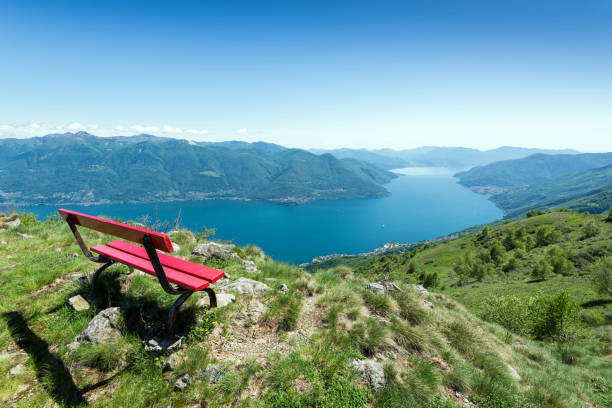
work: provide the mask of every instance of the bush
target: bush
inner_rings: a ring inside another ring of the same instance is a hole
[[[561,238],[561,233],[557,230],[555,226],[551,225],[545,225],[540,227],[536,231],[536,246],[540,247],[552,244],[558,242]]]
[[[557,246],[552,246],[548,249],[547,254],[548,260],[552,268],[552,272],[566,276],[570,274],[570,273],[574,267],[573,263],[568,259],[568,255],[564,250]]]
[[[423,286],[427,288],[435,288],[439,287],[441,281],[439,275],[437,271],[436,271],[429,273],[423,272],[420,276],[420,281]]]
[[[532,278],[541,281],[545,280],[548,275],[552,272],[552,267],[545,258],[540,258],[536,264],[533,268],[531,274]]]
[[[591,276],[591,280],[594,286],[598,293],[605,295],[612,296],[612,256],[608,256],[597,261],[595,265],[594,270]]]
[[[583,239],[591,238],[597,236],[600,232],[601,230],[598,224],[593,220],[589,220],[585,225],[583,228]]]
[[[526,213],[526,217],[529,218],[536,216],[537,216],[545,214],[545,212],[538,210],[531,210]]]

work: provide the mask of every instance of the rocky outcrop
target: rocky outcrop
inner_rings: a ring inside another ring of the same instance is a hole
[[[224,293],[217,293],[216,296],[217,303],[217,307],[224,307],[236,301],[236,296],[232,294]],[[210,306],[210,300],[208,295],[204,295],[196,302],[197,306],[204,307]]]
[[[272,289],[269,286],[261,282],[246,278],[240,278],[236,280],[227,284],[222,287],[224,291],[231,292],[235,292],[241,295],[260,295]]]
[[[378,282],[373,282],[366,285],[365,289],[370,291],[374,293],[378,293],[379,294],[391,291],[402,291],[397,285],[392,282],[386,281],[380,281]]]
[[[412,284],[408,286],[422,295],[426,297],[429,296],[429,293],[427,289],[423,286],[419,284]]]
[[[216,258],[226,260],[235,260],[240,259],[237,254],[232,250],[236,246],[232,244],[221,244],[214,242],[210,242],[208,243],[200,244],[195,247],[192,253],[195,255],[203,256],[207,259]]]
[[[262,272],[259,270],[254,262],[250,260],[243,260],[242,264],[245,268],[247,273],[251,273],[258,274]]]
[[[174,335],[155,335],[147,340],[145,343],[145,350],[150,352],[155,355],[159,355],[176,352],[181,348],[182,344],[182,337],[172,336]]]
[[[92,319],[87,326],[74,340],[74,342],[87,342],[93,344],[111,343],[117,341],[121,337],[120,324],[121,319],[119,307],[112,307],[103,310]]]
[[[365,384],[366,384],[374,390],[377,390],[383,387],[385,382],[384,373],[382,364],[370,359],[362,360],[356,359],[350,362],[350,367],[356,370],[361,376]]]
[[[71,308],[76,311],[79,311],[88,310],[90,307],[89,303],[80,295],[76,295],[68,299],[68,303]]]

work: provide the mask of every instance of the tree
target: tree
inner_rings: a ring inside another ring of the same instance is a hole
[[[612,209],[611,209],[606,219],[607,222],[612,222]]]
[[[551,246],[548,250],[547,254],[548,260],[551,266],[554,273],[557,274],[568,275],[574,267],[573,263],[569,260],[566,252],[561,248],[557,246]]]
[[[551,225],[546,225],[539,227],[536,231],[536,245],[539,247],[549,245],[558,241],[561,239],[561,235],[559,231],[557,231],[555,226]]]
[[[535,279],[541,281],[545,280],[548,275],[552,272],[552,268],[545,258],[540,258],[532,270],[531,276]]]
[[[503,267],[502,269],[504,272],[508,272],[513,270],[516,269],[517,265],[517,259],[513,256],[511,256]]]
[[[490,259],[497,265],[499,265],[503,260],[504,256],[506,252],[505,248],[499,241],[495,240],[492,244],[490,248],[489,255],[490,253]]]
[[[593,220],[589,220],[585,225],[583,229],[584,237],[584,239],[589,238],[595,237],[596,236],[600,233],[600,229],[598,224]]]
[[[480,233],[477,239],[480,241],[484,240],[485,239],[489,236],[490,230],[489,226],[485,226]]]
[[[600,259],[595,265],[593,273],[591,276],[591,279],[594,286],[598,293],[605,295],[612,296],[612,256],[608,256],[608,257]]]

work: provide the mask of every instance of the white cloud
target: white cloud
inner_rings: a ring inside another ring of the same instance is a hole
[[[189,129],[185,132],[192,134],[196,134],[203,135],[208,134],[208,130],[204,129],[199,130],[197,129]]]
[[[0,125],[0,130],[13,130],[14,128],[14,126],[10,125]]]
[[[126,128],[122,125],[116,125],[114,129],[118,131],[121,131],[125,129]]]
[[[237,132],[238,133],[247,133],[248,131],[248,129],[244,128],[240,128],[242,129],[238,129]]]
[[[34,129],[39,129],[41,126],[38,124],[36,123],[32,123],[28,125],[29,128]]]
[[[182,129],[177,127],[178,128],[175,128],[169,125],[165,125],[163,126],[163,130],[164,132],[173,133],[182,133]]]
[[[69,124],[67,128],[72,131],[82,129],[84,128],[84,126],[78,122],[74,122],[70,124]]]
[[[150,126],[136,125],[132,125],[131,127],[130,125],[130,129],[140,133],[151,132],[156,132],[160,129],[156,126]]]

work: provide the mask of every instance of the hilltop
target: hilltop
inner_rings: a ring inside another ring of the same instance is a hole
[[[0,201],[19,204],[114,203],[213,199],[217,198],[262,200],[285,204],[298,204],[320,199],[379,197],[390,194],[382,185],[398,176],[368,163],[355,160],[340,160],[328,154],[319,156],[299,149],[287,149],[277,145],[262,143],[227,142],[223,143],[199,143],[182,140],[145,135],[105,138],[97,137],[85,132],[79,132],[24,139],[0,139]]]
[[[81,254],[67,226],[55,217],[39,223],[33,215],[21,215],[19,225],[0,230],[0,283],[5,290],[0,298],[0,402],[10,406],[123,406],[362,407],[609,407],[610,303],[587,288],[587,279],[596,260],[609,254],[611,226],[600,217],[556,212],[421,248],[405,254],[367,258],[368,263],[354,270],[345,266],[323,268],[312,274],[293,266],[275,262],[255,247],[225,247],[234,255],[218,257],[194,256],[194,249],[205,237],[181,229],[170,233],[180,257],[225,270],[230,277],[217,285],[226,305],[209,311],[204,297],[192,296],[180,316],[179,326],[186,329],[179,343],[162,342],[166,313],[174,298],[164,293],[153,277],[136,273],[127,275],[124,267],[114,265],[91,292],[87,278],[94,266]],[[562,323],[554,328],[538,323],[524,326],[541,330],[534,334],[482,313],[478,305],[495,292],[529,296],[541,289],[551,296],[538,298],[544,322]],[[511,256],[518,262],[508,274],[490,266],[481,280],[470,276],[458,287],[455,267],[467,252],[496,248],[510,235],[518,247],[503,253],[504,266]],[[566,250],[573,265],[566,275],[546,276],[546,284],[527,282],[523,275],[537,256],[547,253],[554,244]],[[117,316],[114,342],[95,344],[72,342],[102,310]],[[560,234],[542,234],[556,241],[529,249],[519,258],[521,243],[537,240],[539,228],[548,225]],[[78,312],[67,306],[68,299],[80,293],[91,307]],[[83,230],[85,240],[92,245],[107,240],[102,234]],[[591,221],[597,223],[585,239],[576,239]],[[439,279],[434,286],[427,277],[435,272]],[[561,288],[569,291],[570,299],[559,297]],[[564,302],[562,308],[552,307],[556,298]],[[578,241],[574,251],[565,246]],[[413,284],[425,283],[430,290]]]

